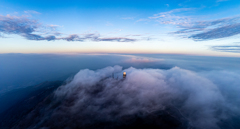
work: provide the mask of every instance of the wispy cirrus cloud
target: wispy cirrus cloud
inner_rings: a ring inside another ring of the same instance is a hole
[[[164,24],[173,25],[180,29],[179,30],[174,32],[169,33],[172,34],[176,34],[192,39],[196,41],[210,40],[224,38],[230,37],[235,35],[240,34],[240,16],[230,17],[213,20],[199,20],[199,18],[192,16],[186,15],[183,13],[189,13],[189,12],[194,10],[194,8],[179,8],[181,9],[176,9],[166,12],[159,13],[154,15],[153,16],[148,18],[148,20],[153,20],[161,24]]]
[[[221,2],[230,1],[228,0],[218,0],[216,1],[217,3]]]
[[[179,31],[173,32],[171,33],[176,34],[180,34],[185,36],[196,41],[210,40],[224,38],[230,37],[235,35],[240,34],[240,17],[238,16],[234,17],[224,18],[221,19],[205,21],[196,21],[191,23],[191,24],[179,26],[181,28]]]
[[[134,17],[124,17],[120,19],[129,20],[134,20],[136,18]]]
[[[193,8],[181,8],[179,9],[175,9],[170,11],[158,13],[159,14],[154,14],[153,16],[149,17],[149,19],[154,20],[159,23],[161,24],[165,24],[180,25],[185,25],[191,22],[192,17],[188,16],[181,15],[180,13],[190,11],[195,9]]]
[[[218,27],[213,29],[209,29],[203,32],[202,32],[195,34],[192,35],[188,38],[191,38],[195,40],[210,40],[215,39],[224,38],[232,36],[239,34],[240,34],[240,23],[235,23],[235,24],[223,26]]]
[[[43,40],[52,41],[57,40],[76,41],[82,41],[80,42],[87,41],[93,41],[100,42],[98,41],[115,42],[134,42],[141,39],[130,38],[126,37],[105,37],[99,36],[101,35],[97,33],[79,34],[72,34],[65,36],[60,36],[65,34],[63,34],[57,31],[58,25],[44,25],[40,23],[36,20],[31,19],[27,16],[13,16],[9,15],[5,16],[0,15],[0,37],[3,37],[2,33],[3,34],[14,34],[19,35],[29,40],[34,40],[38,41]]]
[[[26,10],[28,11],[24,11],[24,13],[31,14],[40,14],[42,13],[32,10]]]

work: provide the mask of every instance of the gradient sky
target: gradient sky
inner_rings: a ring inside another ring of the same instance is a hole
[[[0,53],[161,53],[184,54],[203,55],[226,56],[240,56],[240,42],[239,38],[240,30],[240,1],[238,0],[151,0],[120,0],[116,1],[110,0],[70,0],[66,1],[56,0],[43,0],[39,1],[27,0],[0,0]]]

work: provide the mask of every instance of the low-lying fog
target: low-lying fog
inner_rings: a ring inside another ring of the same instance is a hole
[[[220,72],[233,72],[237,74],[240,69],[240,58],[220,57],[207,57],[195,56],[173,55],[116,55],[111,55],[107,54],[99,55],[82,55],[78,54],[72,55],[65,55],[43,54],[0,54],[0,93],[11,90],[17,88],[35,85],[42,82],[47,81],[64,80],[71,76],[75,75],[79,70],[84,69],[89,69],[94,70],[102,68],[109,66],[120,65],[124,68],[134,67],[137,68],[147,68],[168,69],[172,68],[176,66],[180,68],[187,69],[192,71],[201,72],[213,71]]]

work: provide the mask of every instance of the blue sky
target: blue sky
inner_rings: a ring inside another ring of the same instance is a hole
[[[202,55],[225,56],[240,56],[240,45],[239,41],[240,27],[240,17],[239,13],[240,7],[240,0],[175,0],[171,1],[167,0],[158,1],[154,0],[143,1],[131,0],[112,1],[108,0],[70,0],[66,1],[52,0],[43,0],[39,1],[25,0],[18,1],[16,0],[1,0],[0,5],[0,53],[159,53],[182,54]]]

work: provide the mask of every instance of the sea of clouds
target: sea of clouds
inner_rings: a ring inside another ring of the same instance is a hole
[[[171,108],[179,112],[182,118],[188,121],[188,128],[210,129],[227,128],[238,128],[239,126],[240,106],[240,74],[226,71],[215,71],[195,72],[177,67],[174,67],[168,70],[156,69],[137,69],[132,67],[123,70],[121,66],[116,66],[112,67],[108,67],[94,71],[88,69],[80,70],[67,84],[60,87],[54,92],[54,101],[59,104],[53,111],[52,107],[47,109],[51,111],[51,116],[48,112],[38,119],[41,122],[34,123],[33,127],[37,125],[40,127],[61,127],[76,128],[93,127],[100,121],[118,123],[125,116],[135,115],[140,113],[145,114],[153,114],[157,111],[167,111]],[[180,117],[173,112],[167,113],[172,116],[180,119]],[[123,79],[122,75],[123,71],[127,72],[127,77]],[[116,126],[109,126],[112,124],[107,124],[106,128],[113,128]],[[128,123],[132,121],[124,121]]]

